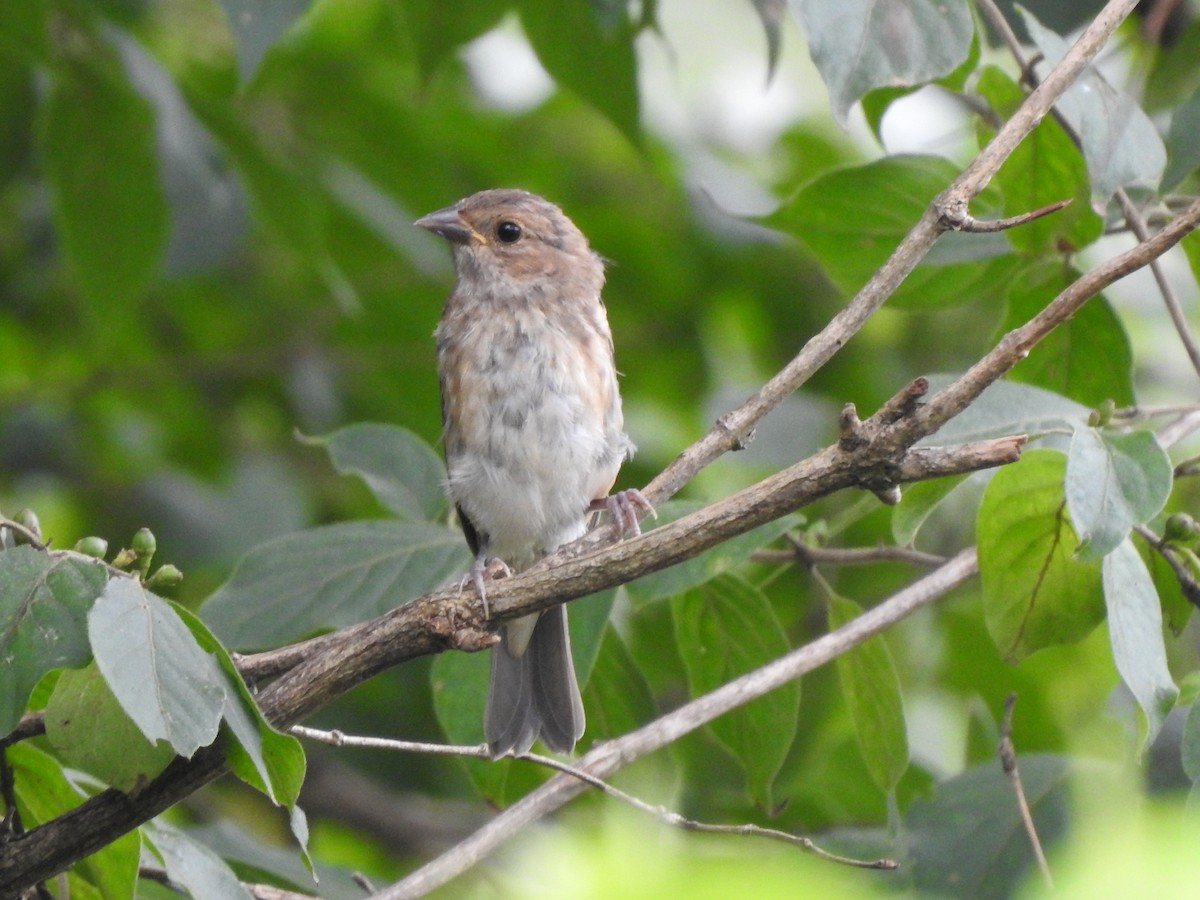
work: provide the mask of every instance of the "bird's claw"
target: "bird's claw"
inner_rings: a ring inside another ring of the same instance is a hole
[[[653,506],[640,490],[633,488],[615,493],[601,500],[593,501],[592,509],[607,510],[613,521],[618,527],[622,537],[628,535],[635,537],[641,534],[639,511],[657,518],[657,513]]]
[[[490,612],[485,584],[486,580],[512,576],[512,570],[503,560],[496,558],[487,559],[486,551],[480,551],[476,556],[471,566],[460,582],[460,593],[469,582],[474,585],[479,594],[482,603],[485,620],[490,618]]]

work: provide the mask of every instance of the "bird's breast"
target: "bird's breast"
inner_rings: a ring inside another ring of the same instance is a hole
[[[608,493],[629,443],[622,430],[622,417],[608,329],[600,306],[600,319],[582,315],[553,317],[535,309],[508,311],[503,316],[477,317],[469,322],[442,321],[438,336],[450,494],[480,531],[488,535],[497,556],[505,556],[497,542],[551,548],[581,533],[590,500]]]

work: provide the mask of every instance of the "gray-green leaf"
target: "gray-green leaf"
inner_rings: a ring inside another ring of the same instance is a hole
[[[1148,747],[1153,741],[1179,693],[1167,666],[1161,609],[1157,592],[1143,561],[1130,541],[1125,540],[1103,560],[1103,583],[1108,616],[1108,625],[1114,661],[1122,679],[1133,694],[1146,716],[1147,730],[1143,746]]]
[[[149,592],[133,578],[113,578],[88,615],[88,630],[96,663],[118,701],[149,741],[167,740],[179,755],[190,758],[198,748],[211,744],[216,737],[225,704],[226,690],[223,676],[216,661],[202,650],[189,630],[167,602]]]
[[[1150,431],[1123,433],[1089,427],[1076,427],[1069,449],[1065,487],[1066,498],[1072,522],[1080,540],[1078,555],[1081,560],[1098,560],[1125,540],[1133,526],[1145,523],[1161,511],[1170,493],[1173,477],[1173,470],[1169,459]]]
[[[334,629],[369,619],[446,583],[454,575],[464,573],[470,560],[466,545],[459,533],[433,525],[382,520],[339,523],[276,538],[252,549],[240,560],[230,580],[210,597],[202,609],[202,618],[228,646],[240,648],[276,646],[319,630]]]
[[[1118,188],[1129,186],[1154,188],[1160,180],[1166,164],[1166,151],[1156,128],[1132,96],[1117,90],[1093,67],[1089,66],[1059,100],[1058,107],[1079,136],[1092,184],[1093,203],[1100,211]],[[1063,38],[1040,23],[1028,10],[1020,9],[1027,29],[1044,57],[1047,66],[1053,66],[1065,56],[1069,46]]]
[[[974,29],[970,8],[961,0],[909,0],[903,3],[880,3],[875,0],[791,0],[791,8],[802,24],[809,43],[809,51],[828,88],[833,112],[838,121],[845,126],[850,107],[871,89],[882,87],[920,84],[948,74],[968,57]]]
[[[361,478],[380,502],[399,517],[408,520],[434,521],[445,512],[447,504],[444,488],[445,468],[441,460],[428,444],[411,431],[395,425],[376,423],[356,423],[322,437],[309,439],[309,443],[324,447],[337,471],[344,475],[354,475]]]
[[[46,673],[56,668],[84,666],[91,654],[87,638],[87,613],[103,589],[107,577],[103,564],[74,557],[53,556],[28,547],[17,547],[0,553],[0,668],[5,674],[0,680],[0,735],[6,734],[16,726],[33,688]]]

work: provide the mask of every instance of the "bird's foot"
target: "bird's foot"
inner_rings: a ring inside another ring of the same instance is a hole
[[[474,585],[479,594],[482,603],[485,620],[490,618],[490,611],[485,583],[486,580],[512,576],[512,569],[502,560],[494,557],[489,560],[487,556],[486,550],[481,550],[476,556],[469,570],[463,577],[460,583],[460,593],[469,582]]]
[[[657,518],[657,513],[650,501],[636,488],[621,491],[599,500],[591,501],[590,510],[607,510],[613,521],[618,527],[622,537],[627,535],[636,537],[641,534],[639,520],[642,514],[647,514]]]

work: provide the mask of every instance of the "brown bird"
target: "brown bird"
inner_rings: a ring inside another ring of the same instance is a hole
[[[518,571],[586,532],[594,510],[607,508],[624,533],[639,533],[638,510],[654,511],[637,489],[607,496],[622,463],[635,449],[625,433],[611,335],[601,295],[605,268],[580,231],[554,204],[526,191],[499,189],[480,192],[415,222],[446,239],[453,247],[457,278],[436,331],[448,491],[475,559],[468,576],[478,589],[487,614],[485,575],[491,565]],[[503,623],[492,661],[484,730],[492,757],[526,752],[538,737],[553,750],[570,753],[584,730],[584,712],[570,651],[565,607],[558,607]]]

